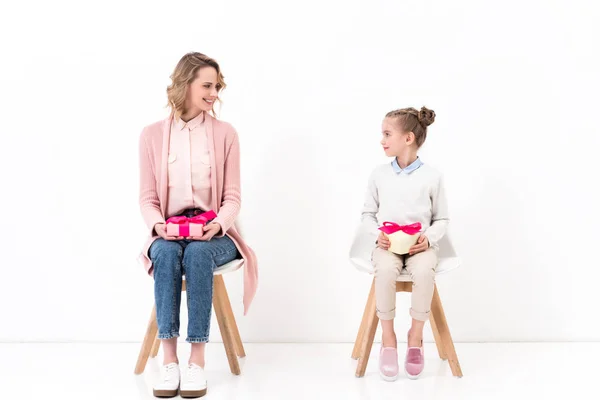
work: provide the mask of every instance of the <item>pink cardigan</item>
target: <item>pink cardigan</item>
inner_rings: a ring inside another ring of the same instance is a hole
[[[218,120],[207,113],[205,122],[210,154],[212,195],[211,206],[218,216],[223,232],[234,241],[244,260],[244,313],[245,315],[256,292],[258,277],[256,256],[237,231],[234,224],[241,206],[240,183],[240,155],[238,135],[234,128],[228,123]],[[148,256],[148,251],[152,242],[159,237],[153,234],[153,228],[156,223],[164,223],[167,207],[168,171],[167,164],[171,117],[143,128],[140,138],[140,187],[139,202],[142,215],[149,230],[149,236],[140,255],[140,260],[149,274],[153,274],[152,263]]]

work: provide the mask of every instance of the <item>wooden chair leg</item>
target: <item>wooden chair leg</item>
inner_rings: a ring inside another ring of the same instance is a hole
[[[439,330],[436,323],[436,319],[431,311],[429,320],[434,338],[437,348],[439,356],[442,360],[447,360],[448,358],[445,351],[445,346],[443,341],[440,335]]]
[[[228,299],[223,277],[219,275],[214,276],[213,303],[222,338],[229,363],[231,372],[235,375],[240,375],[241,372],[236,352],[236,346],[232,326],[236,322],[231,320],[231,316],[226,312]]]
[[[366,329],[369,312],[369,310],[375,307],[375,293],[374,284],[373,282],[368,296],[360,326],[358,331],[357,336],[352,353],[352,359],[360,359],[360,351],[364,335]]]
[[[443,346],[444,352],[447,357],[451,370],[454,376],[459,377],[463,376],[462,372],[455,349],[447,323],[439,294],[436,286],[434,289],[434,293],[431,308],[431,316],[434,320]]]
[[[375,302],[371,302],[372,306],[369,307],[366,320],[366,324],[361,342],[359,353],[360,359],[359,357],[356,373],[356,377],[363,377],[365,373],[372,347],[379,320],[377,316]],[[373,279],[372,287],[372,291],[374,291],[374,281]]]
[[[225,286],[223,284],[223,290],[222,294],[226,317],[226,321],[228,321],[230,330],[233,337],[235,349],[237,356],[242,358],[246,356],[245,350],[243,344],[231,305]]]
[[[135,369],[135,374],[139,374],[143,373],[153,346],[154,341],[157,335],[158,329],[156,317],[156,307],[154,306],[152,310],[150,318],[147,327],[146,333],[139,354],[137,362]]]
[[[150,355],[151,358],[155,358],[157,355],[160,347],[161,341],[158,337],[159,336],[156,336],[154,341]]]

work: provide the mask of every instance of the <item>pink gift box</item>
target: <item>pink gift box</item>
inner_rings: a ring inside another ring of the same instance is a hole
[[[167,236],[178,237],[176,236],[188,237],[192,236],[197,237],[203,236],[204,232],[203,227],[208,221],[217,217],[213,210],[190,218],[184,216],[174,216],[166,220]]]

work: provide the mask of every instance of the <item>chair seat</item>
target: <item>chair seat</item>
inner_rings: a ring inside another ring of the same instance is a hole
[[[228,263],[218,267],[214,270],[214,275],[221,275],[238,270],[242,267],[244,263],[244,259],[236,259]]]
[[[350,250],[350,261],[357,269],[370,274],[374,274],[374,269],[371,260],[371,256],[372,252],[375,247],[375,243],[377,236],[364,229],[359,228],[356,234]],[[455,269],[461,265],[461,260],[457,255],[451,242],[448,235],[445,235],[439,243],[440,249],[438,253],[439,258],[438,265],[436,269],[436,275],[440,275]],[[403,268],[397,280],[400,282],[407,282],[411,281],[410,277],[406,269]]]
[[[454,258],[450,259],[442,259],[440,260],[436,269],[436,276],[440,275],[455,269],[460,266],[460,262],[458,258]],[[364,259],[356,258],[351,258],[350,261],[360,270],[367,273],[372,274],[374,273],[374,269],[372,264]],[[401,272],[397,280],[399,282],[407,282],[411,281],[410,276],[406,268],[402,268]]]

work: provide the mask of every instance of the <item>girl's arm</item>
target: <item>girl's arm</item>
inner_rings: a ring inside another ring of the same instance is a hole
[[[379,200],[377,187],[375,181],[375,173],[373,172],[369,179],[368,186],[363,206],[361,221],[364,229],[370,234],[374,235],[375,239],[376,239],[379,233],[378,227],[379,227],[376,215],[379,208]]]
[[[443,181],[442,177],[440,177],[431,194],[432,210],[432,221],[431,225],[424,233],[428,240],[430,247],[436,246],[439,241],[446,233],[449,219],[447,203]]]

